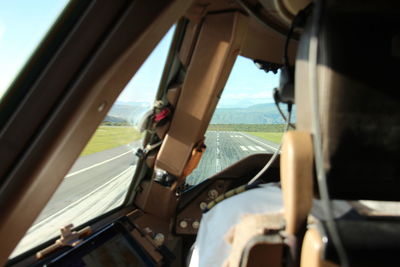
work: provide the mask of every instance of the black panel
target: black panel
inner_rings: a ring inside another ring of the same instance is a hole
[[[399,201],[400,197],[398,190],[400,186],[400,60],[398,54],[400,42],[400,3],[395,1],[340,1],[328,1],[323,13],[319,43],[318,63],[331,71],[324,72],[324,82],[319,85],[321,107],[325,112],[322,117],[322,136],[328,185],[331,197],[338,199],[362,199]],[[309,32],[305,30],[299,48],[298,59],[308,59]]]
[[[375,266],[395,266],[399,259],[400,251],[400,220],[388,220],[387,218],[383,220],[378,219],[372,220],[340,220],[336,222],[339,231],[341,235],[342,242],[349,260],[350,266],[362,267]],[[338,261],[333,244],[327,236],[328,241],[325,250],[325,259],[338,263]]]
[[[156,266],[152,259],[132,237],[121,223],[116,222],[90,237],[82,243],[74,248],[44,264],[44,266],[139,266]]]

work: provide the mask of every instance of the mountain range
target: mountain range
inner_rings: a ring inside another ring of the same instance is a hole
[[[211,121],[211,124],[280,124],[284,122],[281,116],[274,103],[265,103],[263,104],[258,104],[243,108],[217,108],[215,112]]]
[[[280,124],[284,122],[274,103],[264,103],[262,104],[257,104],[246,107],[217,107],[210,124]],[[140,102],[116,102],[109,112],[104,121],[109,122],[126,122],[134,125],[138,123],[145,112],[151,108],[150,103]],[[286,113],[286,107],[282,106],[283,111]],[[294,117],[291,121],[295,121]]]

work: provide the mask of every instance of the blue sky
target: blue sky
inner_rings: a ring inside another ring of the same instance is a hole
[[[222,106],[237,106],[235,105],[247,106],[251,104],[268,103],[273,103],[272,92],[273,88],[277,87],[279,80],[279,74],[266,73],[256,67],[252,60],[239,56],[236,61],[223,92],[219,105]]]
[[[68,1],[64,0],[33,0],[2,0],[0,3],[0,97],[11,83],[29,57],[64,7]]]
[[[258,69],[255,65],[252,60],[239,56],[236,61],[221,98],[219,106],[248,106],[252,104],[267,103],[273,102],[272,95],[272,89],[278,85],[279,76],[271,73],[266,73]],[[129,102],[152,102],[159,84],[167,55],[168,50],[172,37],[174,28],[167,33],[167,34],[158,45],[140,69],[132,79],[120,96],[118,101]]]
[[[1,97],[37,46],[68,1],[64,0],[38,0],[34,1],[24,0],[0,1],[0,97]],[[251,60],[239,57],[236,62],[226,86],[220,102],[220,106],[247,106],[253,104],[272,102],[272,89],[278,85],[278,76],[271,73],[267,74],[263,71],[257,69]],[[159,84],[170,42],[174,31],[170,30],[133,78],[119,97],[119,101],[130,102],[152,102]]]

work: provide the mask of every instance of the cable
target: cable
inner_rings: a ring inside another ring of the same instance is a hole
[[[275,105],[277,108],[280,114],[285,122],[286,124],[288,121],[288,120],[282,110],[279,105],[279,101],[278,97],[279,97],[276,91],[276,88],[273,95],[273,97]],[[295,125],[293,123],[289,123],[289,126],[293,128],[291,129],[295,129]]]
[[[286,38],[284,48],[284,59],[283,57],[285,67],[290,71],[289,60],[288,53],[288,49],[291,37],[296,26],[296,25],[297,20],[295,19],[297,18],[293,19],[291,26],[287,35],[286,34]],[[299,16],[300,12],[299,14],[295,17]]]
[[[308,17],[310,13],[313,8],[314,5],[315,4],[311,3],[308,5],[303,9],[299,11],[292,21],[290,28],[287,35],[286,34],[286,38],[284,46],[284,59],[283,57],[285,67],[290,71],[289,61],[288,52],[289,44],[293,34],[295,28],[304,25],[307,17]]]
[[[257,181],[270,167],[273,164],[277,157],[281,149],[281,143],[278,148],[274,153],[270,159],[264,167],[248,182],[248,185],[251,185]],[[284,132],[285,133],[287,132],[290,124],[291,115],[292,111],[292,104],[288,104],[288,115]]]
[[[311,30],[311,34],[309,46],[309,78],[311,86],[312,112],[312,121],[313,139],[315,158],[315,162],[317,174],[317,182],[321,199],[321,203],[325,213],[327,228],[337,252],[341,265],[345,267],[349,267],[349,264],[347,256],[337,229],[332,210],[332,205],[328,189],[323,163],[322,143],[319,112],[318,81],[317,65],[318,55],[318,39],[320,31],[320,25],[322,16],[321,12],[323,0],[318,1],[314,10],[314,16],[312,17]]]
[[[288,50],[289,43],[295,28],[300,25],[304,25],[305,21],[312,9],[314,3],[312,3],[298,13],[293,20],[290,28],[287,34],[287,37],[285,41],[284,50],[284,59],[283,57],[285,67],[289,73],[289,77],[293,77],[293,74],[291,70],[289,65]],[[280,100],[279,92],[275,89],[273,96],[276,106],[279,112],[286,123],[285,130],[284,128],[284,133],[288,131],[289,127],[295,128],[295,126],[290,122],[291,118],[292,108],[292,102],[285,102],[288,106],[288,117],[286,118],[279,105]],[[256,175],[256,176],[251,179],[248,185],[252,184],[258,180],[269,168],[273,164],[277,157],[279,153],[281,148],[281,143],[278,148],[267,163]],[[247,12],[254,15],[255,12],[244,2],[240,0],[236,0],[244,7]]]
[[[295,100],[294,85],[294,66],[290,66],[288,51],[289,47],[289,44],[295,29],[298,27],[304,27],[307,18],[312,10],[313,4],[309,4],[309,5],[300,11],[298,13],[294,18],[290,26],[285,42],[283,52],[283,60],[284,66],[281,70],[280,77],[280,82],[279,87],[274,89],[273,95],[276,107],[284,120],[287,121],[286,117],[283,113],[280,107],[279,103],[294,104]],[[291,128],[295,128],[294,124],[290,124]]]

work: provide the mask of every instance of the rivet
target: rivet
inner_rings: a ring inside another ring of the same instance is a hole
[[[164,243],[165,239],[164,235],[161,233],[157,233],[154,237],[153,239],[155,242],[157,246],[161,246]]]
[[[211,189],[208,193],[208,197],[211,199],[213,199],[217,198],[219,194],[217,190],[215,189]]]
[[[192,224],[192,228],[194,229],[198,229],[200,224],[199,221],[194,221]]]
[[[187,221],[183,220],[182,220],[179,225],[180,227],[184,229],[185,227],[186,229],[188,225]]]
[[[207,203],[205,202],[201,202],[200,204],[200,208],[201,210],[205,210],[207,207]]]

